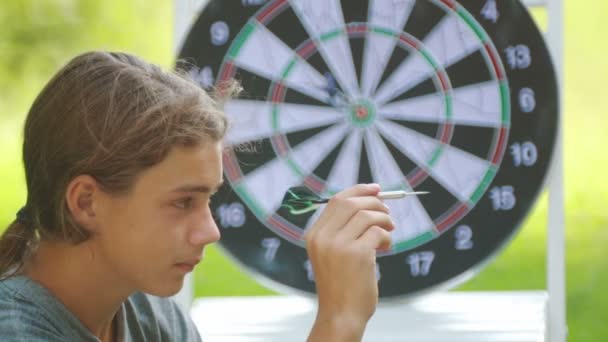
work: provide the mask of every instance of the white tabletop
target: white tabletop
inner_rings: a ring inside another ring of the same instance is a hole
[[[381,304],[368,324],[363,341],[394,342],[392,341],[508,342],[540,342],[545,340],[547,309],[547,295],[545,291],[523,291],[519,292],[451,292],[434,294],[407,304]],[[199,299],[194,302],[191,311],[194,320],[202,335],[205,342],[304,341],[314,320],[316,309],[315,301],[307,298],[292,296],[271,296],[267,297],[216,297]]]

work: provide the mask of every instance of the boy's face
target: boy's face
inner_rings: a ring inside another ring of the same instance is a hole
[[[220,239],[220,234],[209,207],[210,197],[222,183],[222,146],[220,142],[210,142],[199,146],[183,148],[179,147],[173,148],[162,162],[146,170],[139,175],[131,191],[125,195],[104,195],[100,217],[100,232],[96,237],[101,256],[108,264],[108,269],[114,270],[118,279],[125,280],[125,285],[142,291],[160,296],[173,295],[181,289],[185,275],[193,269],[203,256],[203,247]]]

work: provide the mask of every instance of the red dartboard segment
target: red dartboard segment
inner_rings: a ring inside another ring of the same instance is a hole
[[[498,61],[495,50],[492,45],[489,44],[491,43],[486,43],[485,42],[484,47],[488,55],[491,59],[494,70],[496,73],[498,80],[504,80],[505,78],[501,64]]]
[[[316,192],[317,193],[322,193],[325,189],[324,183],[318,180],[316,177],[312,176],[307,176],[304,180],[304,184],[312,190]]]
[[[228,61],[222,65],[222,68],[220,76],[220,80],[222,81],[226,81],[230,79],[234,76],[235,69],[234,64],[230,61]]]
[[[456,4],[451,0],[441,0],[441,2],[445,4],[447,6],[453,10],[456,10],[457,8]]]
[[[447,217],[438,223],[437,222],[436,228],[439,233],[443,233],[445,230],[449,228],[458,220],[469,210],[469,206],[465,203],[463,203]]]
[[[416,50],[419,50],[419,43],[409,36],[410,35],[403,34],[399,36],[399,40]]]
[[[241,176],[240,169],[237,162],[232,150],[228,150],[223,152],[222,159],[225,172],[229,180],[233,182],[238,182]]]
[[[442,143],[447,144],[448,144],[451,139],[452,134],[454,130],[454,125],[448,124],[444,124],[443,126],[442,124],[441,134],[439,139]]]
[[[293,228],[283,220],[283,218],[277,215],[274,215],[268,218],[268,223],[277,228],[288,238],[290,238],[296,241],[301,241],[303,236],[303,232]]]
[[[259,14],[258,14],[256,18],[260,23],[265,24],[267,20],[268,20],[272,19],[274,15],[279,14],[276,12],[279,12],[285,8],[288,3],[287,0],[278,0],[273,2]]]
[[[273,90],[271,101],[274,103],[278,103],[281,102],[285,94],[285,86],[281,83],[277,83]]]
[[[288,154],[289,150],[288,145],[283,135],[276,135],[272,137],[272,143],[275,149],[280,156],[284,157]]]
[[[502,158],[506,148],[507,139],[508,135],[508,129],[504,127],[503,126],[500,130],[499,137],[497,141],[495,151],[491,159],[493,164],[498,166]]]
[[[347,28],[347,33],[350,34],[360,34],[368,32],[367,25],[363,24],[355,24],[353,25],[349,25]]]
[[[310,40],[310,41],[303,43],[299,49],[296,52],[299,56],[305,59],[307,58],[315,51],[316,47],[314,41]]]

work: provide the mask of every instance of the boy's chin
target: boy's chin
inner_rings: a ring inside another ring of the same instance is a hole
[[[163,284],[155,284],[155,286],[146,287],[145,289],[141,289],[142,292],[159,297],[170,297],[175,295],[179,293],[182,288],[184,283],[184,278],[176,281],[171,282],[167,282]]]

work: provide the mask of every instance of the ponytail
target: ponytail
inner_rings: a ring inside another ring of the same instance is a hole
[[[15,275],[22,269],[25,259],[29,253],[36,234],[34,228],[31,223],[18,217],[14,222],[10,224],[4,233],[0,238],[0,280],[6,279]]]

